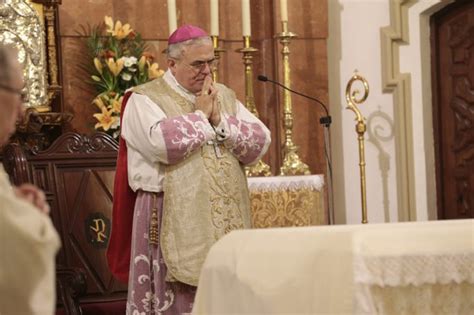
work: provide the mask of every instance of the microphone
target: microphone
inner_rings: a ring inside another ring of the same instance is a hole
[[[258,80],[263,82],[267,82],[267,81],[275,84],[291,92],[301,96],[312,100],[317,102],[324,110],[326,114],[326,116],[321,117],[320,120],[320,124],[324,125],[327,127],[329,127],[332,121],[332,119],[330,115],[329,114],[327,107],[319,100],[315,98],[296,91],[289,88],[277,81],[272,80],[267,77],[264,75],[258,75]]]

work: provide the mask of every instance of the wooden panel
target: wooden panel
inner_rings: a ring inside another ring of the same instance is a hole
[[[21,176],[44,190],[51,208],[51,215],[53,223],[61,238],[62,245],[57,258],[57,265],[59,269],[80,270],[86,275],[87,288],[80,298],[81,305],[88,302],[104,302],[120,300],[124,301],[126,297],[127,285],[120,283],[114,279],[108,268],[106,257],[106,248],[110,234],[112,211],[112,197],[118,144],[106,134],[98,133],[90,137],[86,137],[73,133],[66,133],[57,139],[50,148],[44,151],[26,153],[25,157],[28,167],[27,176]],[[16,166],[12,166],[7,168],[12,174]],[[57,301],[62,301],[59,295]]]
[[[433,17],[432,22],[434,63],[433,68],[435,74],[433,88],[435,100],[434,113],[435,143],[436,153],[438,211],[440,219],[473,218],[474,214],[474,73],[474,3],[470,1],[461,1],[447,7]]]
[[[76,168],[78,166],[69,166],[57,165],[55,170],[58,186],[58,196],[60,196],[60,209],[68,209],[68,220],[61,223],[65,232],[66,254],[70,266],[86,269],[88,293],[92,297],[96,294],[108,294],[121,289],[112,278],[110,271],[108,270],[105,251],[110,235],[113,182],[115,165],[95,167]],[[102,177],[108,179],[105,183]],[[67,183],[76,183],[71,186]]]

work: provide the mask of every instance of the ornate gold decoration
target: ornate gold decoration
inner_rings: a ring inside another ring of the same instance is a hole
[[[257,190],[251,190],[250,195],[251,204],[252,224],[252,228],[284,227],[295,226],[323,225],[327,223],[322,203],[322,196],[321,192],[307,187],[303,188],[293,189]]]
[[[56,39],[55,28],[55,12],[54,8],[50,6],[51,7],[45,7],[44,13],[46,18],[48,41],[48,52],[50,83],[50,88],[60,89],[58,78],[58,72],[57,57],[56,50],[57,52],[55,37]]]
[[[249,111],[257,117],[259,116],[255,103],[253,89],[253,55],[259,50],[250,46],[250,36],[244,36],[243,39],[244,47],[237,50],[239,52],[243,54],[243,58],[245,69],[245,105]],[[245,168],[246,176],[271,176],[270,167],[266,163],[261,160],[259,160],[257,164]]]
[[[149,232],[149,243],[153,245],[158,245],[159,243],[159,229],[158,210],[156,204],[156,193],[153,193],[152,204],[152,212],[150,221]]]
[[[104,243],[106,242],[108,237],[105,233],[106,229],[106,225],[104,220],[100,218],[101,219],[95,219],[93,220],[93,224],[89,226],[91,230],[95,233],[95,241],[99,243]]]
[[[42,127],[46,125],[51,126],[60,126],[67,122],[72,121],[73,115],[69,113],[64,113],[45,111],[47,112],[41,112],[36,108],[32,107],[28,107],[22,120],[17,126],[17,131],[23,133],[30,133],[32,134],[40,132]]]
[[[271,176],[270,166],[261,160],[260,160],[254,165],[245,167],[245,172],[247,177],[258,176]]]
[[[19,0],[15,1],[9,1],[0,3],[0,43],[9,44],[16,47],[19,52],[18,58],[23,67],[26,85],[24,89],[28,96],[28,100],[27,107],[34,107],[40,112],[50,110],[50,100],[48,96],[47,67],[47,62],[45,49],[46,45],[44,33],[44,25],[39,13],[35,9],[28,0]]]
[[[206,143],[198,152],[194,152],[181,162],[166,167],[166,175],[163,185],[165,193],[163,203],[163,215],[160,234],[163,256],[169,270],[168,277],[172,276],[182,282],[196,286],[199,278],[199,273],[208,250],[217,239],[235,228],[250,228],[250,201],[245,175],[238,161],[228,149],[221,148],[222,155],[218,158],[212,145]],[[174,117],[193,110],[193,104],[170,87],[162,77],[133,88],[133,90],[144,93],[159,105],[168,117]],[[236,113],[235,95],[231,90],[220,84],[215,84],[222,100],[221,105],[222,112]],[[162,97],[167,93],[172,97]],[[181,248],[177,256],[176,248]],[[183,181],[188,184],[183,185]]]
[[[109,241],[111,228],[110,219],[100,212],[96,212],[94,213],[90,213],[84,221],[84,233],[87,240],[89,244],[96,248],[101,249],[105,249]]]
[[[57,52],[55,28],[56,22],[55,18],[56,7],[60,2],[50,0],[35,4],[32,0],[9,0],[0,2],[0,43],[8,44],[16,47],[19,53],[18,59],[23,68],[25,83],[24,91],[28,96],[28,102],[24,104],[27,108],[24,118],[18,123],[17,132],[12,141],[19,142],[29,147],[44,147],[51,143],[42,132],[42,126],[60,126],[72,119],[73,114],[52,112],[51,104],[55,96],[59,94],[61,90],[59,83],[59,72],[57,62]],[[50,80],[48,83],[48,72]]]
[[[241,188],[238,183],[242,183],[243,173],[236,173],[237,168],[230,151],[224,147],[221,148],[222,157],[216,158],[214,150],[209,148],[209,146],[205,146],[201,151],[202,160],[207,172],[208,180],[213,183],[209,194],[211,217],[212,223],[214,227],[215,240],[234,230],[246,228],[245,222],[247,222],[247,228],[249,223],[248,212],[246,221],[244,210],[249,211],[248,198],[245,203],[238,197],[242,197]]]
[[[294,143],[292,139],[293,119],[291,96],[289,91],[285,89],[284,92],[284,119],[285,141],[283,150],[284,154],[283,164],[280,169],[280,175],[310,175],[309,166],[302,162],[297,153],[298,148]],[[290,74],[289,56],[290,54],[289,46],[291,39],[297,37],[297,35],[288,31],[287,21],[282,21],[282,32],[275,37],[279,38],[282,45],[283,67],[283,71],[284,85],[288,87],[291,85]]]
[[[355,128],[358,135],[359,151],[360,180],[361,190],[362,221],[362,223],[368,223],[367,216],[366,187],[365,164],[366,166],[365,159],[364,134],[366,130],[366,125],[365,120],[356,104],[362,104],[367,99],[369,92],[369,88],[367,80],[363,77],[357,74],[357,71],[356,71],[347,84],[346,89],[346,99],[348,106],[345,108],[352,110],[355,114],[357,123]],[[357,97],[359,90],[352,91],[352,86],[355,81],[361,81],[364,87],[364,94],[359,100]]]
[[[218,36],[211,36],[213,43],[215,59],[218,61],[220,60],[220,54],[224,52],[226,50],[220,47],[219,48],[219,43]],[[218,67],[216,67],[212,72],[212,77],[214,82],[218,82]]]

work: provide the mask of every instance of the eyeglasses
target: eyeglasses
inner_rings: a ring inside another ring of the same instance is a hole
[[[208,65],[211,70],[215,70],[213,69],[217,68],[218,62],[218,60],[214,58],[213,59],[205,61],[201,61],[199,60],[187,65],[189,66],[196,71],[201,72],[205,70],[206,65]]]
[[[20,96],[22,102],[24,103],[28,102],[28,94],[24,92],[23,91],[23,90],[16,89],[6,85],[0,84],[0,89],[2,89],[6,91]]]

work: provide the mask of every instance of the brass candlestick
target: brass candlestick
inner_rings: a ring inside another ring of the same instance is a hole
[[[243,58],[245,69],[245,105],[248,110],[257,117],[259,116],[255,103],[254,99],[253,86],[253,55],[259,50],[250,46],[250,36],[244,36],[243,39],[244,47],[236,51],[243,53]],[[265,163],[261,160],[259,160],[258,163],[245,169],[247,176],[271,176],[270,167]]]
[[[292,138],[293,118],[291,99],[290,91],[284,89],[284,118],[285,140],[283,151],[284,151],[284,155],[283,164],[280,169],[280,175],[310,175],[309,166],[302,162],[297,154],[298,148],[293,142]],[[290,76],[289,55],[290,53],[289,46],[291,39],[296,37],[296,34],[288,31],[287,21],[282,21],[282,32],[275,37],[279,38],[282,45],[283,67],[284,86],[290,87],[291,83]]]
[[[366,187],[365,164],[366,166],[365,159],[364,134],[366,130],[366,125],[365,120],[356,104],[361,104],[367,99],[369,92],[369,88],[368,83],[365,78],[357,74],[356,70],[354,74],[351,78],[347,84],[346,89],[346,99],[348,106],[345,108],[352,110],[356,115],[356,131],[358,135],[359,153],[360,178],[361,192],[362,220],[362,224],[368,223],[367,214]],[[364,95],[359,99],[356,98],[360,91],[356,89],[352,93],[352,84],[356,81],[362,81],[364,88]]]
[[[211,36],[213,43],[214,51],[214,55],[216,60],[219,61],[220,57],[220,53],[225,52],[225,49],[219,47],[219,41],[218,36]],[[212,69],[212,77],[214,82],[218,82],[218,67]]]

